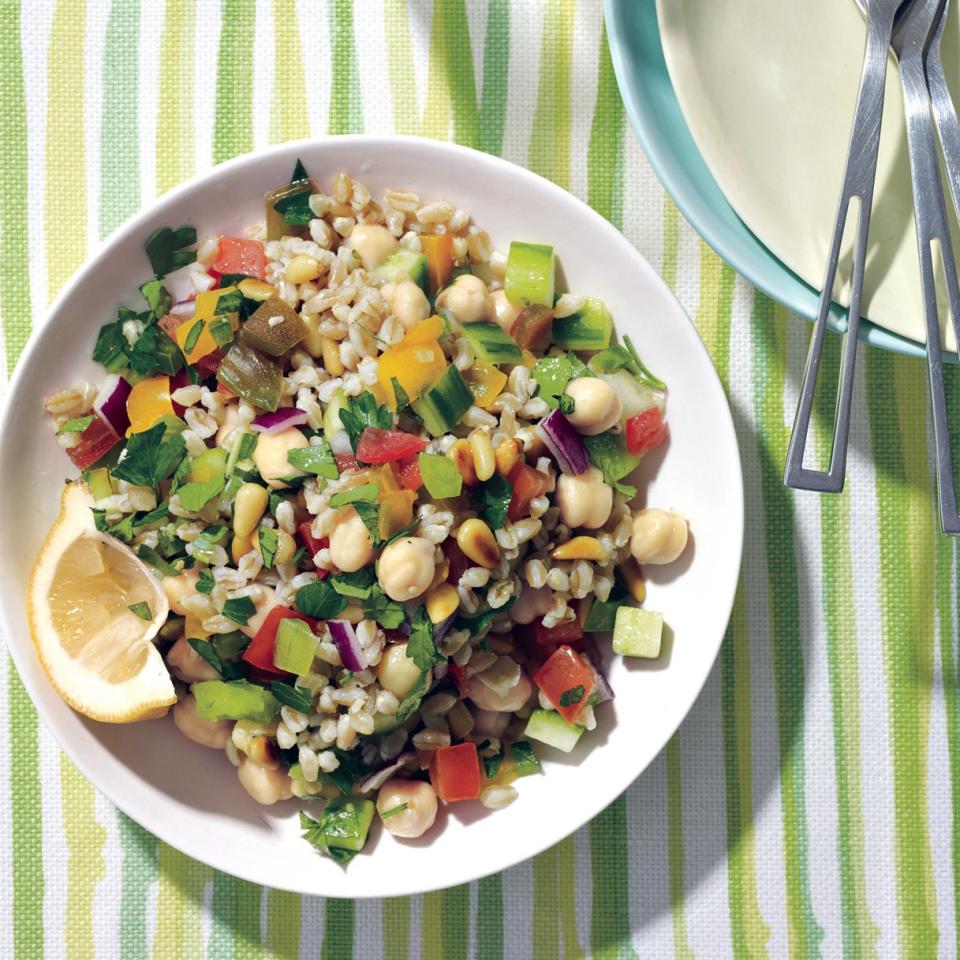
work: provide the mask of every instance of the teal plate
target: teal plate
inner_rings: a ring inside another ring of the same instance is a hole
[[[606,23],[614,69],[627,111],[642,146],[657,176],[687,220],[717,253],[752,284],[793,311],[811,319],[816,316],[820,292],[802,280],[768,250],[738,217],[714,180],[692,138],[673,89],[661,47],[655,0],[605,0]],[[882,349],[913,356],[925,356],[925,346],[863,320],[859,338]],[[832,305],[829,326],[838,331],[846,327],[842,308]],[[947,359],[957,361],[955,354],[944,354]]]

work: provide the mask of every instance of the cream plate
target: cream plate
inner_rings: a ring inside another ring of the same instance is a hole
[[[656,0],[663,47],[671,79],[693,137],[714,178],[736,212],[763,243],[790,268],[817,289],[821,286],[835,217],[865,43],[865,22],[853,0],[731,0],[722,4],[705,0]],[[878,325],[922,343],[925,337],[902,99],[897,71],[892,56],[887,77],[882,139],[864,290],[864,315]],[[954,3],[943,39],[943,60],[954,98],[960,93],[960,28]],[[957,338],[945,319],[945,347],[955,352]],[[845,256],[839,272],[845,288],[849,284],[850,258]],[[950,220],[955,249],[960,253],[960,232],[951,211]],[[846,288],[838,298],[847,303]]]
[[[731,609],[739,569],[743,528],[742,481],[735,435],[724,393],[695,329],[665,285],[622,235],[589,208],[553,184],[504,161],[453,145],[411,138],[347,137],[285,145],[234,160],[168,194],[118,231],[69,283],[26,348],[12,382],[0,429],[0,520],[10,549],[0,552],[0,602],[3,633],[34,703],[68,755],[98,788],[139,823],[188,855],[256,883],[311,894],[350,897],[406,895],[453,885],[508,867],[559,841],[607,806],[645,769],[686,715],[712,667]],[[410,186],[427,196],[446,197],[473,214],[503,249],[514,237],[554,244],[570,289],[600,296],[609,304],[620,331],[631,335],[651,368],[669,383],[670,443],[644,465],[653,478],[646,488],[648,503],[679,508],[691,519],[692,543],[684,559],[649,576],[649,607],[663,612],[672,632],[661,661],[629,662],[607,655],[605,667],[618,698],[598,711],[599,727],[568,757],[543,747],[544,774],[522,780],[515,804],[493,814],[477,803],[454,804],[441,813],[437,827],[424,839],[402,842],[375,828],[366,851],[345,869],[318,855],[299,836],[296,801],[265,808],[247,797],[226,757],[185,740],[168,719],[113,727],[86,721],[64,704],[48,684],[35,657],[27,628],[25,602],[31,563],[58,508],[63,479],[74,472],[43,418],[41,399],[55,388],[104,375],[89,359],[98,328],[124,303],[137,304],[137,287],[149,274],[142,242],[160,225],[196,224],[201,235],[215,231],[233,233],[262,218],[262,195],[288,178],[298,155],[328,190],[334,173],[347,169],[378,194],[388,187]]]

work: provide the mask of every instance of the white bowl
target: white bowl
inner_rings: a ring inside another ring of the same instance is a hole
[[[648,765],[685,717],[711,669],[730,614],[739,570],[743,530],[742,477],[730,412],[718,378],[690,320],[655,272],[614,227],[561,188],[503,160],[449,144],[412,138],[356,136],[288,144],[236,159],[170,192],[115,233],[67,285],[28,344],[15,372],[0,426],[0,502],[7,549],[0,556],[0,620],[26,689],[65,752],[98,789],[138,823],[187,855],[252,882],[307,894],[343,897],[406,895],[466,882],[529,858],[570,834],[612,802]],[[514,238],[554,244],[569,289],[605,299],[621,332],[630,334],[649,367],[669,383],[670,442],[643,465],[646,503],[680,509],[689,519],[693,542],[674,568],[651,569],[647,606],[662,611],[670,628],[662,657],[656,661],[629,661],[606,655],[604,667],[618,699],[598,710],[598,727],[568,756],[543,747],[544,773],[518,782],[519,799],[503,811],[489,812],[476,802],[448,806],[427,838],[402,842],[374,828],[367,850],[344,870],[298,838],[297,801],[264,808],[247,797],[226,757],[185,740],[168,719],[126,726],[99,725],[72,712],[49,686],[33,652],[25,611],[28,575],[37,551],[58,507],[60,485],[75,472],[45,423],[41,399],[52,391],[85,378],[96,382],[103,372],[89,359],[97,330],[123,304],[138,304],[137,286],[150,275],[142,243],[157,226],[195,224],[199,233],[234,232],[262,217],[262,194],[287,179],[297,157],[326,186],[337,171],[347,170],[378,194],[388,187],[409,186],[427,196],[444,197],[471,213],[502,249]]]

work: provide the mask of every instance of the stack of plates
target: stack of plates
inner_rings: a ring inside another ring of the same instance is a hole
[[[699,0],[606,0],[607,24],[614,65],[629,115],[654,169],[686,218],[718,253],[757,287],[806,317],[815,316],[836,210],[865,44],[865,25],[853,0],[730,0],[724,4]],[[925,339],[902,100],[896,68],[889,69],[873,219],[864,291],[865,319],[861,336],[873,345],[921,356]],[[954,97],[960,102],[960,22],[952,9],[944,40],[944,60]],[[945,319],[944,342],[949,351],[956,351],[954,331]],[[841,283],[849,280],[849,256],[841,264]],[[960,250],[960,229],[953,223],[955,249]],[[846,292],[842,287],[836,295],[844,303]],[[834,325],[842,313],[834,308]]]

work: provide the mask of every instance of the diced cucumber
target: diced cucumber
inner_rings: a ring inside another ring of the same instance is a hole
[[[413,411],[422,421],[428,432],[433,436],[440,436],[450,431],[473,404],[473,397],[456,366],[451,363],[434,385],[410,405]]]
[[[609,345],[613,328],[612,316],[603,302],[596,298],[588,297],[579,311],[569,316],[560,318],[555,317],[553,321],[553,340],[556,345],[567,349],[594,352],[606,349]]]
[[[663,621],[663,616],[659,613],[635,607],[621,607],[617,612],[613,635],[612,649],[614,653],[625,656],[655,659],[660,656]]]
[[[325,807],[320,821],[323,825],[323,836],[327,846],[357,852],[363,849],[372,822],[375,808],[372,801],[356,797],[338,797],[328,801]]]
[[[306,674],[312,667],[317,645],[317,638],[304,621],[291,617],[281,620],[277,632],[274,653],[274,667],[301,676]]]
[[[333,436],[343,429],[340,417],[340,412],[347,404],[347,396],[342,388],[338,388],[335,392],[332,399],[325,410],[322,423],[324,436],[328,443],[332,442]]]
[[[392,254],[378,267],[373,270],[373,276],[385,283],[393,281],[402,274],[406,274],[411,280],[423,289],[425,293],[429,293],[429,273],[427,257],[423,254],[400,248]]]
[[[540,772],[540,765],[529,741],[519,740],[510,744],[510,754],[517,776],[522,777]]]
[[[537,709],[531,714],[524,732],[525,736],[546,744],[567,753],[571,752],[584,732],[584,727],[569,723],[555,711]]]
[[[92,470],[89,470],[84,473],[84,478],[91,491],[94,501],[98,501],[111,496],[113,492],[109,470],[105,467]]]
[[[607,382],[621,398],[623,405],[623,412],[622,416],[626,419],[654,406],[662,406],[662,402],[658,400],[657,395],[648,387],[641,383],[626,370],[622,369],[612,373],[595,373],[597,377]]]
[[[554,302],[555,276],[555,260],[553,248],[546,245],[513,241],[510,246],[506,271],[504,288],[507,299],[513,304],[526,306],[537,305],[552,307]]]
[[[192,684],[191,691],[196,699],[196,712],[202,718],[215,721],[226,719],[239,720],[244,719],[262,722],[269,722],[279,713],[280,703],[269,690],[244,680],[234,681],[205,681]]]
[[[228,455],[226,450],[222,448],[211,448],[200,454],[192,460],[189,473],[190,482],[207,483],[225,476],[227,465]]]
[[[499,325],[483,322],[476,323],[464,324],[462,328],[462,335],[471,343],[478,358],[487,364],[496,365],[508,363],[515,364],[521,361],[521,348]]]

